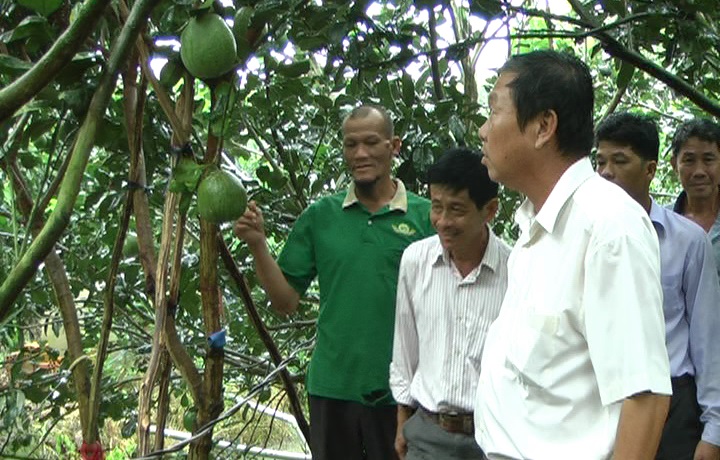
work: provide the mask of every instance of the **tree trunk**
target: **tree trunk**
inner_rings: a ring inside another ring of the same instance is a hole
[[[200,223],[200,288],[202,304],[202,312],[206,336],[209,337],[213,334],[220,331],[222,327],[220,319],[222,306],[218,281],[218,253],[217,240],[218,226],[201,218]],[[213,420],[223,412],[223,379],[224,349],[220,347],[214,347],[208,346],[203,375],[203,389],[204,401],[198,408],[198,427],[202,427]],[[207,434],[191,444],[189,460],[205,460],[209,458],[212,445],[212,429]],[[205,164],[214,164],[218,159],[221,139],[211,133],[208,137]]]

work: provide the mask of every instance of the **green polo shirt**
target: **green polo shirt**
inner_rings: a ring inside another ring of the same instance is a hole
[[[409,244],[435,233],[429,221],[430,201],[406,191],[402,182],[396,179],[397,191],[389,204],[375,213],[370,213],[357,199],[352,185],[348,191],[322,198],[304,211],[295,224],[280,256],[278,262],[289,283],[302,295],[317,275],[319,285],[320,306],[317,324],[317,339],[307,376],[307,390],[311,395],[375,405],[393,403],[388,382],[392,349],[397,281],[402,252]]]

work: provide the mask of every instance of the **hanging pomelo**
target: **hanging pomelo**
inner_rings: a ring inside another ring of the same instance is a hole
[[[216,168],[205,176],[200,183],[197,194],[197,204],[199,212],[201,218],[214,223],[220,223],[233,221],[240,217],[245,211],[247,202],[247,195],[240,179],[228,172]]]
[[[187,69],[194,77],[202,79],[210,79],[220,77],[234,68],[237,62],[237,51],[235,39],[229,27],[219,15],[212,13],[207,13],[191,19],[181,34],[181,47],[180,52],[182,61]]]

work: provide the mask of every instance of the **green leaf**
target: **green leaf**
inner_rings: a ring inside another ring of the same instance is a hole
[[[177,193],[184,193],[193,194],[196,190],[203,172],[206,167],[206,165],[197,164],[192,158],[183,157],[178,162],[173,172],[173,176],[169,186],[169,191]]]
[[[122,437],[127,439],[131,437],[135,434],[137,427],[137,417],[131,416],[125,423],[122,427],[121,432]]]
[[[401,164],[397,169],[397,177],[401,179],[405,183],[414,183],[417,178],[417,175],[412,160],[408,159]]]
[[[407,72],[403,72],[402,79],[402,90],[403,102],[408,106],[412,106],[414,102],[415,98],[415,90],[414,83],[411,76]]]
[[[454,101],[449,99],[445,99],[437,103],[435,109],[434,114],[436,121],[442,124],[446,122],[455,109],[456,107]]]
[[[0,35],[0,41],[7,43],[23,40],[29,38],[39,39],[41,41],[52,41],[53,35],[46,18],[39,16],[29,16],[24,19],[12,30]]]
[[[187,214],[188,211],[192,202],[192,195],[188,193],[182,193],[179,204],[179,211],[181,215]]]
[[[271,183],[272,177],[272,172],[268,166],[263,165],[263,166],[258,167],[255,172],[258,179],[267,184]]]
[[[100,65],[101,57],[94,52],[82,52],[84,53],[79,53],[61,70],[56,79],[61,85],[70,85],[78,82],[86,73],[90,69]]]
[[[479,16],[487,20],[499,15],[502,13],[502,3],[495,0],[470,0],[470,12]]]
[[[17,0],[17,3],[38,13],[44,16],[48,16],[54,12],[62,5],[64,0]]]
[[[635,71],[635,67],[631,64],[627,63],[626,61],[622,61],[619,71],[617,76],[616,83],[619,88],[627,87],[633,76]]]
[[[624,0],[604,0],[601,2],[609,13],[623,17],[627,14],[627,11]]]
[[[314,102],[320,107],[326,110],[330,110],[333,106],[333,102],[332,99],[324,95],[318,95],[314,96]]]
[[[268,184],[272,190],[278,190],[282,188],[286,184],[287,178],[283,175],[282,171],[275,169],[277,170],[273,170],[269,178]]]
[[[22,73],[26,71],[32,67],[32,63],[14,57],[6,54],[0,54],[0,74],[7,74],[14,75]]]
[[[287,4],[281,0],[262,0],[264,1],[257,2],[255,6],[255,14],[253,24],[254,25],[258,23],[264,23],[270,21],[274,17],[283,12],[287,8]]]
[[[219,137],[225,137],[230,126],[228,119],[237,100],[237,94],[232,83],[224,81],[214,88],[214,96],[216,100],[210,115],[210,132]]]
[[[325,46],[327,42],[322,36],[318,35],[300,35],[295,43],[298,48],[302,50],[313,51],[321,48]]]
[[[287,64],[282,63],[278,65],[277,70],[278,73],[288,78],[297,78],[309,72],[311,67],[309,60],[306,59]]]
[[[450,131],[457,144],[461,145],[465,145],[465,139],[467,131],[465,126],[457,115],[453,113],[449,119],[449,125]]]

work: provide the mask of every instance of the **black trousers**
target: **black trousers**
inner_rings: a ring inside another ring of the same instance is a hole
[[[700,409],[697,402],[697,391],[694,378],[686,374],[682,377],[672,378],[672,388],[673,392],[668,417],[665,424],[656,460],[692,460],[695,449],[701,438],[702,432],[702,425],[700,421]]]
[[[314,460],[396,460],[394,445],[397,423],[396,405],[368,406],[360,403],[333,399],[309,395],[311,441],[310,446]]]

